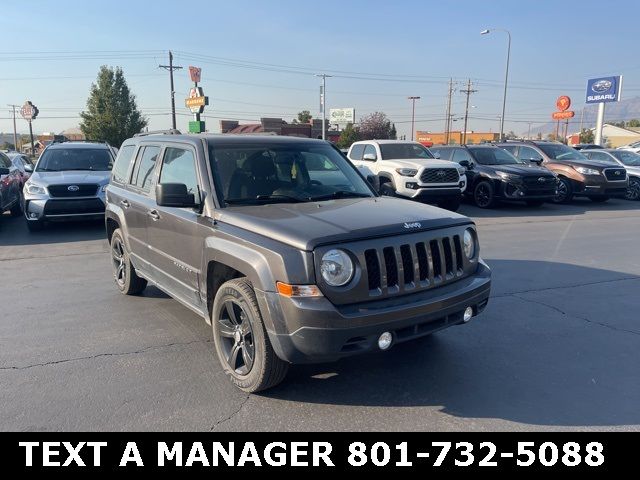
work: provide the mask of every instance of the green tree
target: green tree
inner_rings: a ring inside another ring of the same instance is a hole
[[[0,150],[10,150],[12,151],[16,149],[14,144],[9,142],[6,142],[6,141],[1,145],[0,146]]]
[[[309,110],[303,110],[298,113],[297,118],[293,120],[293,123],[309,123],[311,122],[312,116]]]
[[[389,134],[389,139],[394,140],[398,139],[397,138],[397,131],[395,125],[396,124],[392,124],[391,127]]]
[[[638,119],[631,119],[633,120],[629,120],[626,125],[627,127],[638,128],[640,127],[640,120]]]
[[[148,122],[137,108],[135,97],[128,88],[123,72],[120,67],[112,68],[103,65],[99,71],[96,83],[92,84],[87,102],[87,110],[80,113],[82,119],[80,128],[88,140],[106,141],[116,147],[120,147],[123,141],[142,131]]]
[[[594,132],[590,129],[582,129],[582,130],[579,135],[579,143],[584,143],[589,144],[593,143],[595,139],[594,134]]]
[[[509,131],[509,132],[505,134],[505,139],[508,139],[513,140],[518,138],[514,131]]]
[[[336,144],[337,148],[349,148],[354,142],[358,140],[358,130],[352,125],[354,124],[349,123],[342,132]]]
[[[610,123],[614,126],[622,128],[625,128],[625,122],[623,121],[619,121],[621,122],[616,122]]]
[[[392,124],[385,114],[381,112],[375,112],[371,114],[361,118],[359,131],[361,140],[371,140],[376,139],[381,140],[386,139],[390,139],[391,137]]]

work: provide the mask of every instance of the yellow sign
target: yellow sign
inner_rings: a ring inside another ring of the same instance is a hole
[[[185,102],[186,107],[190,108],[195,107],[201,107],[206,105],[208,103],[206,102],[207,98],[208,97],[202,96],[198,97],[195,97],[186,99]]]

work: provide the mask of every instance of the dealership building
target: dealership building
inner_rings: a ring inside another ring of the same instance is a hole
[[[499,141],[499,133],[489,132],[466,131],[466,144],[475,144]],[[426,145],[440,145],[446,143],[446,133],[421,131],[416,131],[416,137],[417,141]],[[464,132],[460,131],[451,131],[449,134],[449,144],[460,144],[463,142]]]

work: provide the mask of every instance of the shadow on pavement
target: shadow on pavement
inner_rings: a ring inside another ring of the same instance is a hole
[[[640,343],[640,329],[633,309],[627,308],[637,297],[639,275],[636,280],[610,284],[600,295],[594,293],[605,287],[598,285],[556,292],[554,296],[539,290],[515,295],[505,294],[492,298],[486,311],[467,325],[457,326],[423,339],[399,345],[388,352],[344,359],[334,364],[294,366],[283,384],[265,393],[267,397],[315,404],[402,407],[433,406],[455,417],[500,419],[534,425],[577,426],[640,425]],[[592,278],[606,278],[602,274],[607,272],[578,266],[545,262],[495,260],[488,262],[497,270],[519,272],[523,275],[534,275],[549,268],[575,280],[574,285],[584,284]],[[608,272],[610,280],[625,276],[616,272]],[[616,302],[607,303],[610,296],[616,296]],[[592,312],[583,317],[585,308]]]
[[[6,214],[0,216],[0,246],[19,245],[25,245],[23,246],[83,241],[100,240],[106,239],[105,226],[104,221],[60,222],[54,222],[47,224],[43,231],[31,232],[27,229],[25,217],[13,217]]]

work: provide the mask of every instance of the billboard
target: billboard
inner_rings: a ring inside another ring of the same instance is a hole
[[[355,108],[338,108],[336,109],[330,109],[329,122],[331,124],[342,124],[355,123]]]
[[[622,81],[622,76],[614,76],[610,77],[601,77],[593,79],[589,79],[587,83],[586,104],[615,102],[620,101],[621,97]]]

